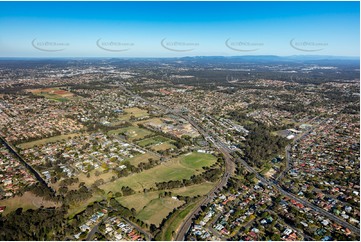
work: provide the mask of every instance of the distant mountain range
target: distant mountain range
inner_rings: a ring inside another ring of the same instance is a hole
[[[0,57],[0,60],[40,60],[44,59],[61,60],[96,60],[96,59],[103,60],[117,60],[121,59],[132,60],[132,59],[137,60],[158,60],[162,59],[173,60],[203,60],[208,59],[220,60],[225,59],[230,60],[228,59],[239,60],[273,60],[277,61],[284,60],[299,60],[303,61],[308,60],[360,60],[360,56],[343,56],[321,55],[294,55],[288,56],[266,55],[244,55],[240,56],[196,56],[174,57],[122,57],[117,58],[111,57],[83,57],[85,58],[79,57],[33,57],[35,58],[27,57]]]

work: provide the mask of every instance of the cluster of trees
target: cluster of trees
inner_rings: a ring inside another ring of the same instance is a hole
[[[61,186],[69,186],[75,183],[78,183],[79,182],[79,178],[75,177],[76,178],[71,177],[73,178],[69,178],[61,180],[59,184]]]
[[[72,190],[68,192],[64,198],[64,204],[75,204],[85,200],[91,198],[92,194],[92,192],[86,187],[85,186],[81,186],[78,190]]]
[[[250,131],[246,140],[244,143],[244,159],[252,165],[261,168],[265,161],[269,160],[273,156],[277,154],[282,151],[288,143],[287,139],[277,136],[271,135],[270,131],[261,123],[257,123],[248,126],[247,129]]]
[[[128,186],[124,187],[123,185],[121,189],[123,196],[128,196],[134,194],[135,192],[133,189]]]
[[[149,158],[148,161],[148,163],[142,162],[138,164],[138,167],[141,171],[150,169],[160,164],[160,161],[159,160],[155,160],[151,158]]]
[[[0,240],[5,241],[15,240],[19,241],[30,240],[34,241],[51,240],[63,240],[62,229],[65,223],[64,218],[66,212],[63,208],[57,209],[38,209],[36,210],[30,209],[24,212],[22,208],[21,207],[4,217],[0,217]]]
[[[30,186],[27,186],[25,190],[33,192],[36,196],[42,197],[46,200],[51,200],[56,201],[60,200],[60,198],[56,196],[55,197],[55,193],[52,190],[40,183],[36,183]]]
[[[149,158],[147,163],[143,162],[139,163],[137,167],[132,165],[131,165],[129,161],[126,161],[122,164],[126,166],[126,168],[124,169],[117,169],[113,170],[117,173],[118,178],[121,177],[125,177],[133,173],[138,173],[144,171],[142,170],[147,170],[152,168],[160,164],[160,160],[156,160],[151,158]]]

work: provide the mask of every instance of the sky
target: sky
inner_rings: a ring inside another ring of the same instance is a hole
[[[0,2],[0,57],[170,57],[195,56],[276,55],[283,56],[296,55],[314,55],[359,56],[360,48],[360,2],[354,2]]]

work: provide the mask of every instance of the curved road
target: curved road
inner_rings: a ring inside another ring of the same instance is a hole
[[[206,205],[215,197],[215,192],[220,189],[226,185],[231,174],[233,174],[235,170],[235,164],[231,159],[231,155],[225,150],[223,146],[219,145],[218,141],[213,140],[213,143],[220,152],[224,155],[225,161],[225,171],[221,179],[218,183],[207,195],[202,202],[199,203],[198,207],[191,212],[186,218],[183,223],[178,230],[175,240],[181,241],[185,239],[185,235],[188,231],[192,223],[193,217],[201,211],[201,206]],[[206,140],[210,140],[209,135],[192,120],[190,118],[182,117],[184,118],[197,129]]]
[[[188,117],[184,117],[184,116],[171,110],[172,113],[185,119],[193,125],[204,137],[207,141],[210,140],[218,149],[225,157],[225,172],[218,184],[207,194],[207,196],[192,213],[187,216],[177,233],[176,240],[180,241],[184,239],[185,235],[189,229],[191,225],[193,216],[200,212],[200,206],[205,205],[211,201],[215,195],[214,192],[220,188],[227,184],[228,179],[231,173],[233,174],[234,170],[235,163],[232,162],[230,153],[234,152],[227,146],[227,145],[217,139],[214,134],[213,137],[198,126],[198,124]],[[352,225],[330,213],[314,205],[307,201],[301,199],[292,194],[287,192],[280,187],[277,183],[277,181],[270,181],[266,179],[257,172],[254,168],[249,165],[242,159],[238,158],[237,161],[241,163],[248,171],[254,173],[259,180],[265,184],[272,186],[282,194],[289,197],[321,214],[338,223],[346,228],[350,229],[354,234],[360,235],[360,229]],[[167,108],[161,105],[156,104],[138,96],[138,95],[131,94],[132,96],[137,97],[144,101],[154,105],[162,109]],[[313,128],[300,136],[297,140],[312,132]]]

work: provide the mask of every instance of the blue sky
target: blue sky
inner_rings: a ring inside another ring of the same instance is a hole
[[[359,56],[360,49],[360,9],[359,2],[0,2],[0,57],[165,57],[211,55],[233,56],[238,55],[322,55]]]

